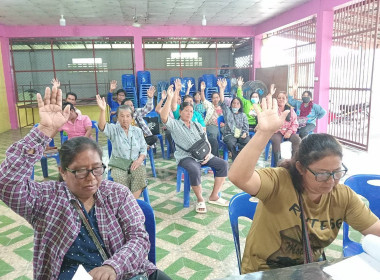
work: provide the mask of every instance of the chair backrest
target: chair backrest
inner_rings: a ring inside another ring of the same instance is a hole
[[[229,205],[229,217],[233,236],[238,264],[239,272],[241,275],[241,258],[240,241],[239,236],[238,217],[244,217],[248,218],[252,220],[254,216],[258,202],[249,200],[253,197],[247,193],[243,192],[235,195],[231,198]]]
[[[350,177],[345,180],[344,184],[350,187],[353,191],[367,199],[369,203],[369,207],[374,214],[378,217],[380,217],[380,175],[372,174],[358,174]],[[345,256],[349,256],[361,253],[362,251],[360,244],[354,244],[357,243],[349,239],[349,225],[344,222],[343,225],[343,251]]]
[[[54,138],[52,138],[51,142],[49,144],[50,147],[55,147]],[[37,123],[32,127],[38,127],[39,123]]]
[[[148,260],[154,264],[156,264],[156,225],[155,216],[153,210],[153,209],[149,204],[142,200],[138,199],[137,200],[137,201],[145,216],[145,228],[149,235],[150,245],[151,246],[150,250],[148,254]]]
[[[97,121],[92,120],[92,128],[95,129],[96,133],[96,142],[98,143],[99,130]]]
[[[135,84],[135,76],[132,74],[123,74],[122,77],[122,86],[123,88],[127,88],[136,87]]]
[[[224,116],[222,115],[220,116],[219,116],[217,120],[219,132],[218,136],[218,140],[220,141],[222,140],[222,136],[220,124],[223,123],[225,123]]]

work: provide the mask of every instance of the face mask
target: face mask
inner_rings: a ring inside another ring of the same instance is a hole
[[[302,97],[303,104],[304,103],[309,103],[310,101],[310,97],[304,96],[306,97]]]
[[[231,108],[233,113],[237,113],[239,110],[239,108]]]
[[[251,98],[251,102],[254,104],[258,104],[259,102],[259,98]]]

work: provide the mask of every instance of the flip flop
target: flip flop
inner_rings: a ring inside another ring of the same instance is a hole
[[[218,199],[214,201],[212,200],[208,200],[208,203],[220,206],[227,207],[229,206],[229,201],[226,200],[220,197]]]
[[[198,213],[202,213],[203,214],[207,213],[207,210],[206,205],[204,201],[196,203],[195,207],[195,211]]]

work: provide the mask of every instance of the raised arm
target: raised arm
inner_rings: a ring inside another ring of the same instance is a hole
[[[162,123],[166,123],[168,119],[170,109],[170,105],[173,98],[174,93],[173,92],[173,85],[170,85],[167,91],[167,101],[166,101],[164,106],[161,111],[160,115]]]
[[[224,103],[224,92],[227,85],[227,81],[224,77],[223,79],[218,79],[217,84],[219,88],[220,102],[223,103]]]
[[[286,110],[278,117],[278,110],[277,101],[273,99],[271,93],[267,97],[262,99],[262,110],[260,110],[257,104],[253,104],[258,116],[258,121],[260,124],[257,131],[253,137],[239,154],[230,168],[228,176],[231,182],[244,191],[252,195],[256,195],[260,189],[261,184],[261,180],[259,176],[255,171],[255,167],[262,152],[272,135],[281,127],[289,111],[290,110]]]
[[[204,81],[202,81],[200,87],[201,96],[201,100],[204,101],[206,99],[205,96],[205,91],[206,85]]]
[[[166,90],[162,90],[161,95],[161,99],[157,104],[155,108],[155,110],[159,115],[162,109],[162,105],[164,101],[166,98]]]
[[[106,123],[106,115],[105,117],[106,103],[104,97],[102,98],[101,99],[100,95],[96,95],[96,99],[98,107],[100,108],[100,112],[98,124],[99,130],[103,131],[105,127]]]
[[[155,87],[151,85],[147,92],[148,99],[146,104],[145,105],[142,109],[138,109],[136,110],[140,110],[143,117],[153,110],[153,99],[155,91]]]
[[[178,99],[180,94],[180,90],[182,86],[181,81],[180,79],[176,79],[175,82],[175,89],[173,97],[171,103],[171,109],[173,112],[177,110],[177,101]]]
[[[191,81],[189,80],[187,83],[187,88],[186,95],[189,95],[190,89],[191,89],[193,85]]]

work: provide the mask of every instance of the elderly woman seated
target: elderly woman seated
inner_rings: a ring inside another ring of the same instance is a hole
[[[197,202],[195,210],[199,213],[206,213],[207,211],[202,193],[201,180],[201,173],[200,169],[204,164],[215,169],[215,176],[214,187],[208,201],[209,203],[227,207],[229,202],[218,196],[218,195],[227,175],[228,166],[227,162],[211,154],[211,148],[206,135],[200,124],[192,121],[193,113],[193,108],[192,104],[185,102],[180,105],[180,119],[176,120],[168,117],[172,99],[174,94],[172,84],[168,89],[167,96],[167,100],[160,114],[162,121],[170,131],[177,148],[174,155],[178,165],[186,169],[189,174],[190,184],[197,198]],[[199,156],[195,155],[194,144],[196,144],[196,148],[203,147],[199,152]]]
[[[146,186],[146,169],[143,163],[147,153],[147,147],[142,130],[138,127],[131,125],[133,118],[133,111],[131,107],[127,105],[122,105],[118,107],[116,112],[117,122],[116,124],[110,123],[106,123],[106,115],[105,117],[106,103],[98,94],[96,97],[98,106],[100,109],[99,123],[98,124],[99,128],[110,140],[112,144],[112,153],[109,164],[112,169],[112,176],[114,181],[129,187],[135,197],[138,198],[143,190]]]
[[[34,227],[34,256],[33,261],[34,279],[72,279],[79,265],[83,266],[95,280],[102,279],[130,279],[139,276],[149,275],[149,279],[170,279],[165,275],[146,259],[150,248],[149,237],[144,227],[144,215],[129,189],[115,182],[101,179],[106,167],[102,162],[102,152],[97,143],[87,137],[76,137],[64,143],[60,151],[61,165],[59,169],[61,181],[36,182],[30,179],[34,164],[42,157],[45,147],[69,117],[70,106],[61,111],[62,92],[54,86],[51,94],[50,88],[46,88],[44,101],[37,93],[40,121],[39,126],[34,128],[24,138],[10,146],[6,154],[6,158],[1,165],[0,182],[0,199],[14,211],[27,220]]]

